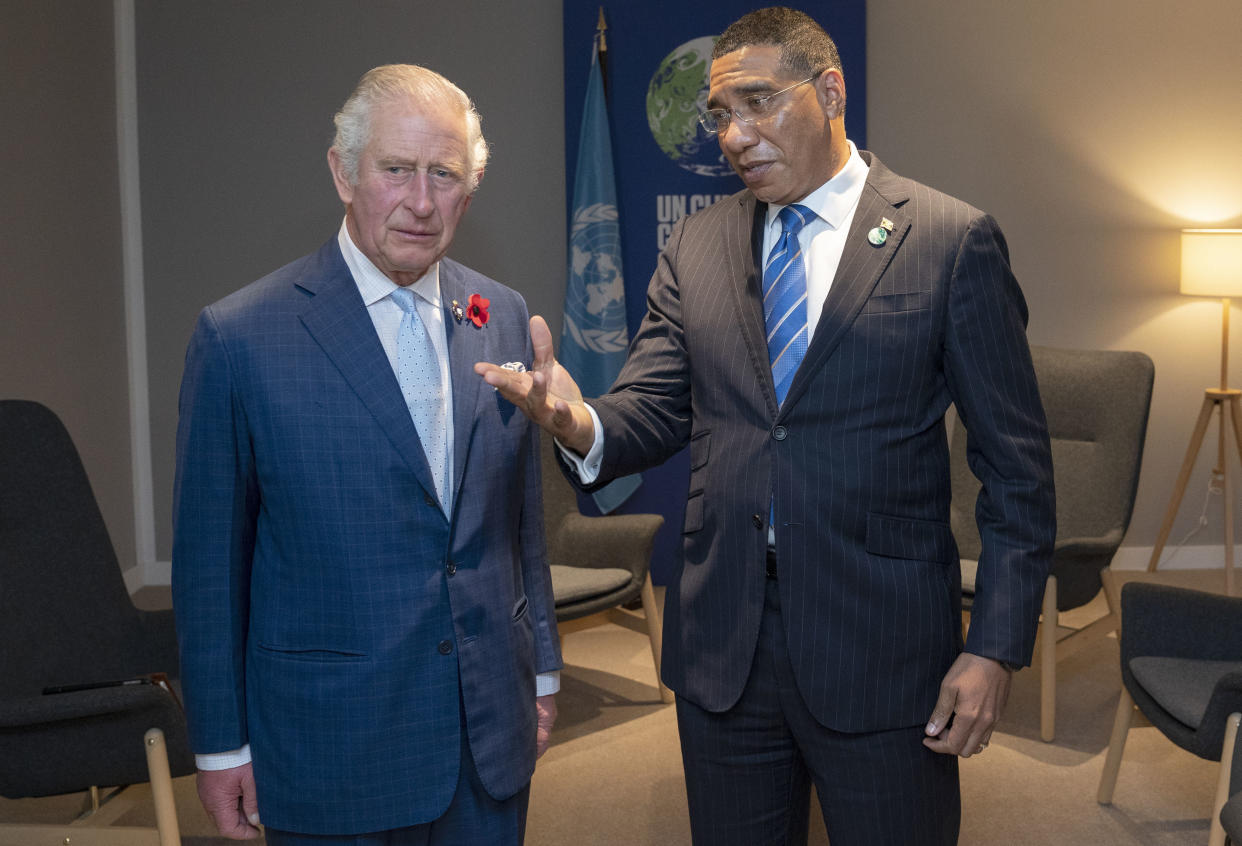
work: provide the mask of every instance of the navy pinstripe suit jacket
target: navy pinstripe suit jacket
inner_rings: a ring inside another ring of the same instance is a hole
[[[972,466],[984,484],[977,511],[984,545],[966,650],[999,660],[1029,662],[1055,530],[1050,448],[1025,334],[1026,306],[1009,266],[1006,244],[994,220],[968,205],[891,172],[867,152],[870,171],[822,317],[782,408],[777,407],[766,346],[758,270],[764,208],[747,190],[680,221],[659,261],[648,294],[648,313],[632,344],[626,365],[609,395],[593,402],[606,432],[601,481],[658,463],[688,443],[691,452],[682,567],[667,590],[662,673],[669,687],[709,711],[726,710],[739,698],[748,675],[761,618],[769,503],[773,503],[782,615],[799,688],[817,720],[838,731],[868,731],[920,724],[930,716],[943,675],[962,647],[959,559],[949,525],[950,481],[943,416],[953,401],[971,433]],[[886,217],[895,227],[883,246],[873,246],[866,234]]]
[[[441,509],[413,421],[363,302],[333,237],[324,247],[203,310],[190,343],[181,391],[176,488],[173,578],[185,697],[195,752],[221,752],[251,743],[262,820],[276,828],[311,833],[357,833],[414,825],[440,816],[455,791],[460,757],[459,714],[464,711],[475,763],[488,793],[505,798],[528,784],[535,764],[535,674],[561,666],[542,528],[537,429],[471,371],[475,361],[531,360],[526,306],[517,293],[450,260],[441,261],[440,282],[445,303],[479,293],[491,300],[490,320],[483,328],[447,319],[455,433],[455,506],[450,517]]]

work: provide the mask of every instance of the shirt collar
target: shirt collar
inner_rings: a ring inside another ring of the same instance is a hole
[[[364,303],[368,307],[390,295],[398,286],[377,267],[353,242],[344,220],[338,233],[338,243],[347,266],[350,270]],[[438,310],[441,303],[438,272],[439,262],[435,262],[409,289],[429,303]]]
[[[812,210],[833,229],[838,229],[846,221],[857,204],[870,169],[859,153],[853,141],[848,141],[850,155],[841,170],[825,183],[797,203]],[[777,217],[783,205],[769,204],[767,211],[767,225],[771,226],[777,222]]]

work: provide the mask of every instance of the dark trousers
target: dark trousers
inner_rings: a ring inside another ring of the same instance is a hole
[[[957,842],[960,819],[960,798],[957,758],[928,751],[922,744],[923,726],[860,734],[837,733],[819,724],[805,705],[794,678],[781,617],[777,580],[768,578],[758,646],[748,682],[738,703],[727,711],[713,714],[679,697],[676,705],[688,794],[693,842],[698,846],[757,846],[806,844],[808,833],[810,784],[815,784],[831,846],[951,846]]]
[[[461,729],[461,763],[456,791],[445,813],[431,822],[400,829],[355,835],[307,835],[265,828],[265,838],[268,846],[481,846],[522,846],[524,839],[530,789],[529,784],[515,795],[503,801],[497,801],[488,794],[477,773],[469,746],[463,714]]]

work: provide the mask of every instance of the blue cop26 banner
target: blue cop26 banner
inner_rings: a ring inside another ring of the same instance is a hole
[[[696,117],[705,106],[711,51],[720,33],[732,22],[759,5],[739,0],[610,0],[564,0],[567,208],[567,221],[574,222],[573,192],[579,163],[580,133],[595,40],[601,12],[605,23],[604,87],[610,124],[624,283],[615,296],[600,287],[593,295],[610,299],[594,307],[624,309],[631,337],[645,313],[646,288],[675,221],[743,188],[731,170],[715,139],[702,132]],[[680,539],[688,474],[686,451],[644,475],[644,483],[617,511],[662,513],[665,519],[652,560],[652,578],[658,584],[667,583],[680,566]],[[865,0],[825,0],[801,9],[817,20],[836,41],[841,57],[849,107],[846,114],[847,136],[861,148],[865,147]],[[594,504],[582,499],[583,512],[590,512]]]

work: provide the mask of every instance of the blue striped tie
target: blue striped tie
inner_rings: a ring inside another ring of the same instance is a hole
[[[806,223],[815,217],[815,213],[805,206],[789,204],[778,213],[784,230],[769,254],[763,277],[764,313],[767,332],[767,342],[778,403],[783,404],[794,375],[806,352],[808,344],[806,275],[797,234]]]

